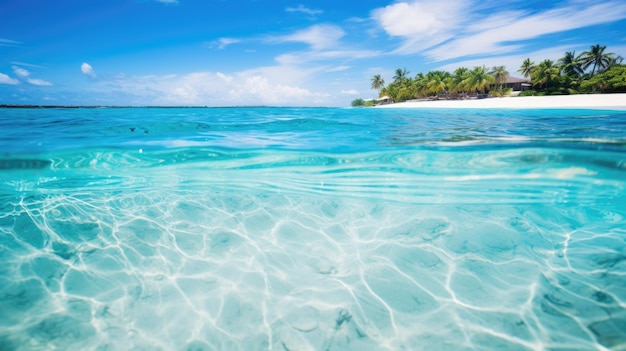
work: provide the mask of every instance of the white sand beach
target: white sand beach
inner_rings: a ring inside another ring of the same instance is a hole
[[[554,108],[558,109],[567,108],[595,109],[626,110],[626,94],[581,94],[579,95],[547,96],[511,97],[457,100],[414,101],[413,101],[376,106],[376,108],[499,108],[529,109],[544,108]]]

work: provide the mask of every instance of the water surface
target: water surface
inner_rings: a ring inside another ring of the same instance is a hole
[[[451,350],[626,349],[626,113],[622,111],[559,110],[474,110],[259,108],[84,108],[76,109],[0,109],[0,350],[86,349],[111,350],[391,350],[406,349]]]

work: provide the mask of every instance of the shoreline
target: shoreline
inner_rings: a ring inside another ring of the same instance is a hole
[[[587,94],[567,95],[510,97],[512,96],[479,99],[457,100],[412,101],[374,106],[376,108],[463,108],[467,109],[478,108],[517,109],[590,109],[613,110],[626,110],[626,93],[617,93],[613,94]]]

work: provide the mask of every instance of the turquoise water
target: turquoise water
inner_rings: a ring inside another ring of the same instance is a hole
[[[575,110],[477,110],[220,108],[84,108],[76,109],[0,109],[0,350],[626,350],[626,111]]]

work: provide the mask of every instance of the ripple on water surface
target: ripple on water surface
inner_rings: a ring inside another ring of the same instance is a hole
[[[626,350],[626,198],[623,112],[568,112],[420,111],[312,109],[100,109],[47,110],[39,113],[24,109],[7,118],[0,110],[1,145],[12,153],[0,155],[0,350],[94,349],[99,350],[424,350]]]

